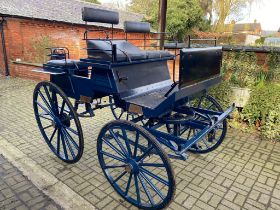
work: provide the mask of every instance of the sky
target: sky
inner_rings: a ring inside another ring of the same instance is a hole
[[[261,23],[263,31],[264,30],[270,30],[277,31],[280,27],[280,0],[263,0],[262,3],[258,3],[258,4],[254,3],[252,6],[250,14],[243,20],[239,22],[242,22],[240,23],[250,22],[254,22],[255,19],[259,22]],[[130,1],[128,0],[98,0],[102,3],[113,3],[111,2],[118,3],[124,5],[128,3]]]
[[[263,2],[258,4],[253,4],[252,6],[250,15],[244,20],[240,22],[252,22],[256,19],[257,21],[261,23],[263,31],[264,30],[272,30],[277,31],[280,27],[280,0],[263,0]]]

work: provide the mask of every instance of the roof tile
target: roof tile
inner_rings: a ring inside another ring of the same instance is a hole
[[[20,0],[7,0],[1,2],[0,7],[0,16],[4,16],[6,15],[11,16],[32,18],[63,22],[75,24],[84,24],[82,17],[81,11],[82,7],[89,7],[106,9],[113,10],[110,8],[108,8],[101,5],[79,1],[80,0],[30,0],[26,1]],[[123,28],[123,22],[126,20],[136,21],[140,21],[143,19],[143,15],[138,14],[125,11],[119,10],[120,18],[120,23],[114,27],[119,28]],[[104,26],[108,26],[107,24],[97,23],[93,23],[93,25]]]

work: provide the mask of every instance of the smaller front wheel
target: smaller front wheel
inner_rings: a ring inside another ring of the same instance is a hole
[[[68,98],[65,94],[59,87],[54,84],[50,82],[45,81],[37,84],[34,91],[33,100],[33,104],[35,116],[38,126],[45,141],[53,153],[59,158],[63,161],[67,163],[74,163],[78,161],[81,157],[83,153],[84,144],[82,130],[78,117],[71,103]]]
[[[104,126],[100,132],[97,142],[97,151],[100,165],[106,177],[117,193],[130,203],[139,208],[144,209],[161,209],[167,207],[172,200],[175,194],[175,184],[174,173],[166,153],[161,148],[154,136],[153,136],[142,127],[134,123],[127,121],[112,121]]]

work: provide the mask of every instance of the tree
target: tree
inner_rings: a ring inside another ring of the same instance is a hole
[[[97,0],[81,0],[83,1],[97,4],[102,4]]]
[[[213,12],[217,15],[217,19],[214,23],[214,30],[217,31],[224,31],[225,21],[229,21],[235,20],[233,21],[238,21],[242,20],[249,11],[249,9],[253,2],[259,2],[262,0],[213,0],[212,5],[213,3]]]
[[[206,24],[206,20],[205,20],[202,8],[201,8],[199,0],[168,0],[167,19],[167,25],[166,29],[170,34],[172,39],[175,39],[179,41],[183,41],[188,33],[194,28],[202,29]],[[130,6],[128,7],[131,11],[144,14],[146,21],[150,22],[154,28],[158,28],[158,20],[159,0],[132,0]]]
[[[212,23],[213,13],[213,0],[200,0],[200,4],[203,11],[204,15],[208,20],[211,24]]]

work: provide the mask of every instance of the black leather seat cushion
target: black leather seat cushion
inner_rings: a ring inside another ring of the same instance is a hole
[[[112,42],[108,41],[91,40],[87,42],[88,52],[88,57],[91,58],[111,61],[112,59],[112,44],[116,44],[117,46],[117,61],[124,61],[141,60],[146,59],[146,54],[140,50],[140,49],[126,41],[121,41],[117,40]]]
[[[59,67],[72,67],[70,68],[74,67],[73,68],[77,65],[78,65],[80,61],[79,60],[67,59],[66,58],[66,62],[65,62],[64,58],[63,60],[51,60],[47,62],[47,66],[48,65]]]
[[[128,61],[142,60],[149,59],[153,59],[160,58],[169,57],[173,56],[167,51],[146,51],[142,50],[130,43],[126,41],[121,40],[111,41],[88,40],[87,42],[88,52],[88,57],[90,58],[102,60],[111,61],[112,59],[112,45],[116,43],[117,49],[117,62]]]

